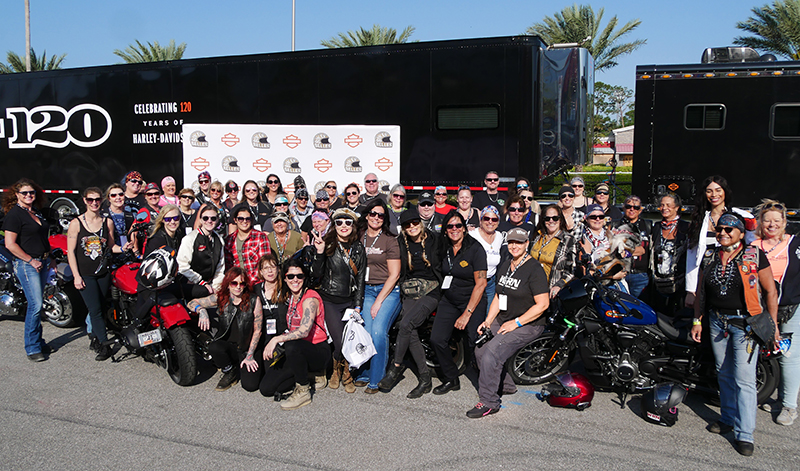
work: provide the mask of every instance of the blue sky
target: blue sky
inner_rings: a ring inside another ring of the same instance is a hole
[[[60,0],[31,0],[32,47],[39,53],[45,49],[49,55],[67,53],[64,67],[81,67],[116,63],[120,60],[111,51],[124,48],[135,40],[167,42],[172,39],[189,44],[184,58],[291,51],[292,0],[244,0],[223,2],[207,0],[140,0],[133,2],[110,0],[83,0],[75,2]],[[344,1],[296,0],[296,50],[318,49],[320,41],[335,36],[338,32],[379,24],[401,30],[410,24],[417,28],[412,38],[419,41],[514,35],[521,34],[529,26],[573,3],[566,1],[466,0]],[[605,7],[605,20],[617,15],[621,24],[638,17],[643,23],[629,37],[647,39],[647,44],[632,54],[621,59],[618,67],[597,75],[595,80],[633,88],[635,67],[639,64],[697,63],[705,47],[730,45],[739,32],[734,25],[748,18],[752,7],[766,4],[766,0],[698,1],[675,0],[660,2],[616,0],[590,3],[596,10]],[[24,54],[24,0],[4,0],[0,18],[0,56],[4,60],[6,50]]]

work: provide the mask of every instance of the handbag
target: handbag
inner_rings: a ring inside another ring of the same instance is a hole
[[[372,341],[371,337],[363,326],[363,321],[359,315],[353,314],[347,322],[344,329],[342,343],[342,354],[348,362],[351,368],[358,368],[368,361],[371,357],[377,353]]]
[[[402,294],[406,297],[413,299],[418,299],[428,294],[438,287],[438,281],[433,280],[417,279],[415,278],[406,280],[400,283],[400,287]]]
[[[793,316],[798,308],[798,304],[791,305],[778,306],[777,319],[779,324],[784,324],[790,320]]]
[[[761,346],[771,351],[773,350],[773,346],[775,333],[775,326],[772,318],[767,311],[762,311],[761,313],[753,316],[745,317],[745,323],[746,329]]]

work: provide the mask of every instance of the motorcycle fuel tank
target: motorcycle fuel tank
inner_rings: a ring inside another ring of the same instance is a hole
[[[657,323],[657,313],[649,306],[640,300],[626,293],[621,292],[617,292],[617,299],[611,304],[601,296],[595,297],[594,304],[597,311],[607,322],[616,323],[620,323],[626,325],[649,325]]]
[[[140,264],[138,263],[131,263],[122,266],[113,272],[112,283],[123,292],[127,294],[136,294],[138,284],[136,278]]]

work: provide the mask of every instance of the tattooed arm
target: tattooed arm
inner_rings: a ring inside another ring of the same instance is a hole
[[[253,356],[259,342],[261,334],[263,316],[260,298],[256,297],[254,308],[254,319],[253,332],[249,348],[245,358],[240,364],[240,368],[244,368],[246,367],[249,372],[255,372],[258,368],[258,364]]]
[[[287,333],[273,337],[264,349],[264,359],[267,360],[271,359],[275,348],[279,343],[306,338],[309,334],[319,312],[320,304],[318,300],[313,298],[309,298],[304,301],[302,305],[303,312],[300,325],[298,328]]]
[[[210,321],[208,313],[206,309],[209,308],[215,307],[217,303],[217,297],[215,293],[211,295],[203,298],[199,298],[192,300],[187,303],[187,307],[193,312],[198,313],[199,317],[198,322],[198,326],[205,331],[210,329]]]

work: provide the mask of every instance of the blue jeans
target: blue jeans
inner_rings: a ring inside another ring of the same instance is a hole
[[[368,387],[375,389],[385,374],[389,354],[388,333],[401,309],[400,290],[397,285],[383,301],[375,318],[373,319],[370,312],[373,305],[384,285],[365,285],[365,292],[362,313],[365,329],[370,333],[376,353],[360,370],[356,380],[368,381]]]
[[[40,316],[43,306],[43,293],[49,272],[49,259],[41,260],[43,264],[41,270],[37,271],[32,265],[17,258],[13,258],[14,271],[23,289],[27,302],[27,309],[25,319],[24,338],[25,350],[28,355],[40,353],[45,344],[42,335],[42,328]]]
[[[779,358],[781,369],[781,381],[779,391],[779,399],[782,403],[783,407],[792,408],[797,408],[797,403],[798,391],[800,391],[800,311],[799,307],[793,317],[787,322],[780,325],[781,333],[793,332],[792,344],[789,350],[789,356],[783,355]]]
[[[756,378],[756,368],[758,356],[758,344],[745,339],[745,332],[740,328],[729,324],[726,329],[716,314],[712,312],[710,316],[710,334],[717,372],[720,392],[721,412],[720,422],[734,426],[735,440],[753,443],[753,433],[756,423],[757,401]],[[747,350],[747,343],[752,343],[753,352],[752,356]],[[727,337],[722,334],[728,333]]]
[[[637,298],[639,298],[642,292],[647,286],[649,282],[649,277],[647,273],[635,273],[626,275],[625,280],[628,285],[629,290],[631,295]]]
[[[488,315],[488,311],[494,298],[496,290],[496,282],[497,274],[487,279],[487,285],[485,289],[485,297],[487,301],[486,315]],[[485,319],[485,316],[481,321],[482,323]]]

